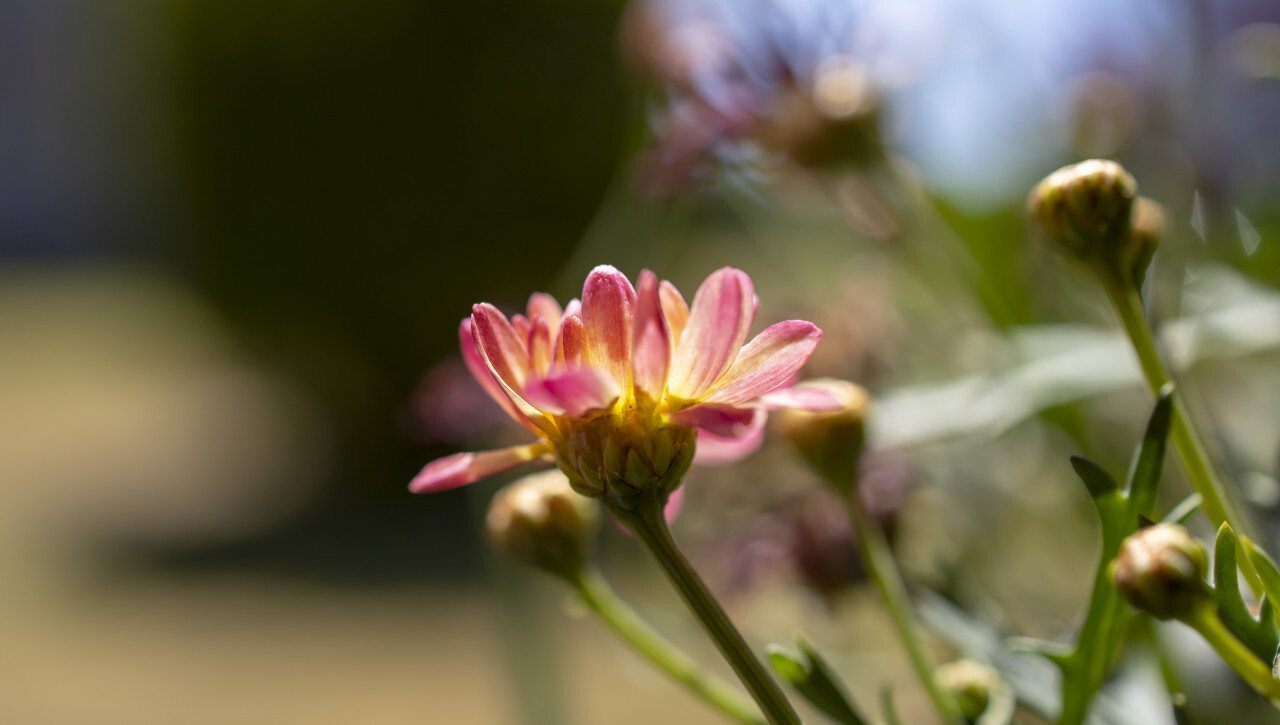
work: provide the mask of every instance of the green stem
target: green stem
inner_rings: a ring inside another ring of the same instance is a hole
[[[713,675],[702,672],[692,660],[650,627],[618,597],[596,569],[580,571],[576,580],[570,582],[588,607],[639,653],[707,703],[743,725],[764,725],[765,721],[759,715],[752,703],[729,685]]]
[[[758,705],[771,725],[800,725],[800,720],[779,687],[752,652],[741,635],[677,546],[663,516],[663,507],[657,502],[644,502],[632,512],[611,506],[612,511],[648,549],[688,607],[698,619],[719,650]]]
[[[1280,681],[1275,678],[1270,668],[1260,660],[1226,628],[1217,616],[1214,606],[1209,602],[1200,606],[1189,616],[1181,620],[1198,632],[1213,648],[1221,658],[1255,689],[1275,705],[1280,704]]]
[[[1174,397],[1170,435],[1192,486],[1202,497],[1204,510],[1216,529],[1225,521],[1237,532],[1252,530],[1233,503],[1227,490],[1210,464],[1206,449],[1180,400]],[[1134,285],[1120,282],[1105,269],[1098,271],[1106,291],[1138,358],[1144,377],[1153,395],[1158,397],[1160,389],[1172,379],[1161,359],[1153,333],[1145,315],[1139,292]],[[1259,577],[1239,542],[1238,545],[1240,567],[1255,594],[1261,592]]]
[[[906,589],[884,535],[868,515],[855,488],[846,499],[859,543],[872,578],[880,592],[891,615],[900,638],[907,651],[917,677],[925,689],[941,720],[948,725],[959,725],[965,721],[954,700],[939,688],[933,675],[933,666],[925,650],[914,617]]]

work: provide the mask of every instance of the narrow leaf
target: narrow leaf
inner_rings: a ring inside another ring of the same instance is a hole
[[[1174,387],[1172,383],[1168,383],[1161,390],[1156,403],[1150,415],[1143,438],[1133,458],[1126,480],[1126,492],[1136,513],[1149,512],[1154,503],[1156,491],[1161,475],[1168,434],[1172,418]]]
[[[1218,609],[1218,616],[1226,627],[1257,656],[1264,662],[1271,662],[1275,655],[1277,646],[1280,641],[1274,619],[1254,619],[1240,593],[1237,570],[1236,537],[1229,524],[1225,523],[1220,527],[1215,544],[1214,567],[1214,595]]]
[[[797,635],[796,643],[801,653],[797,655],[778,645],[772,645],[767,649],[770,663],[780,676],[788,682],[815,707],[842,725],[866,725],[866,721],[853,705],[834,673],[809,640],[802,635]]]
[[[1084,484],[1093,498],[1097,499],[1118,490],[1118,485],[1112,477],[1098,464],[1083,456],[1073,455],[1070,459],[1071,465]]]
[[[1168,512],[1162,520],[1165,523],[1185,524],[1199,509],[1203,501],[1202,497],[1197,493],[1192,493]]]

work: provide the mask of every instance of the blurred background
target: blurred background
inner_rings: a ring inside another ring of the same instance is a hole
[[[1280,245],[1280,7],[1263,0],[1093,0],[1045,5],[1004,0],[533,0],[463,3],[409,1],[0,0],[0,721],[17,725],[127,723],[703,723],[711,715],[610,639],[551,583],[490,558],[478,526],[498,481],[422,498],[407,494],[407,481],[433,457],[520,439],[467,376],[457,356],[457,324],[479,300],[515,311],[535,289],[570,299],[594,264],[653,269],[690,295],[707,272],[731,264],[753,275],[761,300],[758,328],[780,318],[812,318],[827,334],[806,372],[858,380],[879,398],[865,487],[911,578],[966,608],[996,633],[1066,637],[1082,614],[1097,550],[1093,512],[1065,457],[1081,452],[1121,471],[1148,409],[1135,368],[1094,283],[1033,243],[1021,212],[1027,188],[1057,166],[1098,155],[1120,160],[1167,213],[1167,233],[1145,291],[1220,459],[1270,532],[1280,462]],[[816,480],[773,442],[750,464],[694,471],[677,533],[754,643],[785,640],[802,627],[827,650],[864,703],[892,684],[908,723],[926,711],[843,529]],[[630,540],[606,530],[601,552],[605,571],[646,616],[708,663],[715,655]],[[1153,638],[1184,655],[1194,708],[1249,719],[1255,702],[1172,628]],[[1160,723],[1158,675],[1137,656],[1107,695]],[[1164,492],[1174,504],[1187,488],[1171,464]],[[938,636],[939,659],[964,652],[963,643]]]

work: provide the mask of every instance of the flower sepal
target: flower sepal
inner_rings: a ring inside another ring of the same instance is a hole
[[[569,479],[574,489],[582,495],[603,500],[611,509],[634,510],[643,499],[664,504],[681,483],[693,460],[696,444],[695,428],[668,424],[654,426],[632,419],[640,414],[635,411],[632,416],[603,415],[576,423],[567,433],[565,444],[556,448],[556,463]]]

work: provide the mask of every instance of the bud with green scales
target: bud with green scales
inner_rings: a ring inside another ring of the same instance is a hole
[[[603,415],[579,422],[566,433],[564,444],[556,448],[556,462],[575,490],[585,496],[602,499],[610,506],[629,511],[646,499],[663,503],[679,485],[692,462],[695,451],[696,429],[653,421],[645,423],[631,419],[637,416],[647,416],[642,407],[623,415]]]
[[[1173,524],[1157,524],[1142,529],[1124,540],[1118,555],[1109,568],[1111,579],[1121,596],[1136,608],[1159,619],[1184,618],[1192,615],[1210,596],[1205,578],[1207,555],[1201,544],[1183,528]]]
[[[834,379],[814,379],[801,384],[796,388],[822,390],[839,402],[840,408],[827,412],[818,412],[790,410],[782,412],[778,417],[781,431],[811,467],[839,490],[846,491],[856,483],[858,465],[864,445],[866,419],[871,409],[871,397],[865,389],[851,382]]]
[[[552,470],[524,477],[498,492],[491,502],[485,523],[486,535],[493,549],[517,562],[535,567],[572,582],[588,562],[592,539],[599,526],[600,516],[597,504],[575,493],[562,473]]]
[[[990,666],[971,660],[960,660],[940,666],[935,670],[934,677],[940,688],[954,698],[963,716],[970,722],[976,721],[986,711],[1001,683],[1000,674]]]

